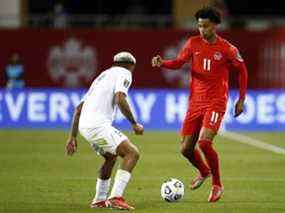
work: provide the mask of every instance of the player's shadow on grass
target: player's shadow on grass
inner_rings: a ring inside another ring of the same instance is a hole
[[[227,203],[248,203],[246,204],[253,203],[269,203],[273,204],[274,203],[278,203],[278,204],[280,203],[285,204],[285,203],[284,199],[283,201],[279,200],[281,201],[266,201],[258,200],[254,201],[242,200],[234,200],[236,201],[230,200],[222,200],[218,202]]]
[[[271,204],[275,203],[277,204],[281,203],[285,204],[285,201],[279,200],[281,201],[262,201],[258,200],[254,201],[256,200],[251,201],[245,200],[221,200],[215,203],[222,203],[226,204],[235,203],[248,203],[246,204],[255,203],[271,203]],[[210,203],[206,200],[198,200],[200,201],[194,200],[196,201],[192,200],[189,200],[185,201],[186,200],[182,201],[181,202],[182,203],[197,204],[216,204],[214,203]],[[176,202],[178,205],[180,202]]]

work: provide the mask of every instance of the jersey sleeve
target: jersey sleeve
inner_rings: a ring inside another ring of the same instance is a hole
[[[187,62],[188,62],[192,55],[192,39],[190,38],[185,44],[179,53],[176,59],[172,60],[164,60],[162,66],[166,68],[173,69],[178,69],[184,64]]]
[[[91,95],[93,92],[94,94],[95,86],[96,82],[98,78],[104,74],[102,73],[94,80],[93,81],[91,85],[84,95],[82,97],[80,101],[80,103],[86,101],[87,97]]]
[[[115,91],[114,91],[115,93],[120,92],[122,92],[127,95],[132,82],[132,77],[130,73],[120,73],[117,78],[115,84]]]
[[[241,99],[244,99],[246,94],[248,77],[248,72],[244,61],[238,50],[235,46],[231,45],[229,49],[228,58],[230,62],[233,66],[239,73],[239,95]]]
[[[228,58],[230,62],[234,67],[238,67],[241,63],[244,63],[244,61],[239,51],[235,46],[231,45],[230,46],[228,52]]]
[[[86,101],[88,94],[88,92],[86,92],[83,96],[80,101],[80,103]]]
[[[94,83],[95,82],[93,82],[89,89],[87,91],[83,96],[80,101],[80,103],[86,101],[87,97],[90,96],[94,89],[94,85],[93,87]]]

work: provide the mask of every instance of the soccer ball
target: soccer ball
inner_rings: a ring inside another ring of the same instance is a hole
[[[180,200],[184,195],[184,184],[179,180],[174,178],[170,178],[170,179],[164,182],[161,187],[161,196],[165,201],[170,202],[174,202]]]

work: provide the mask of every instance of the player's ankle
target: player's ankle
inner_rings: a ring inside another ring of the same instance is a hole
[[[223,188],[223,184],[221,183],[213,183],[212,185],[213,187],[216,186]]]
[[[200,172],[200,176],[204,178],[209,176],[210,175],[210,171],[209,170],[207,171]]]

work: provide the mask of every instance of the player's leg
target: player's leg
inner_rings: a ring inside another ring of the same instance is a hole
[[[220,174],[219,163],[219,157],[217,152],[214,148],[213,143],[214,138],[216,134],[213,130],[203,127],[202,126],[199,142],[199,146],[204,155],[207,162],[211,170],[212,176],[212,185],[217,185],[221,186]]]
[[[220,177],[220,173],[219,156],[217,152],[214,148],[213,145],[213,141],[216,134],[213,130],[203,127],[201,131],[201,135],[200,137],[199,144],[200,148],[204,154],[206,160],[210,168],[212,176],[212,188],[209,196],[208,199],[209,202],[214,202],[218,201],[221,197],[223,193],[224,190],[221,181]]]
[[[96,184],[96,190],[95,195],[90,205],[91,208],[101,208],[106,207],[105,201],[107,200],[107,195],[109,190],[110,184],[110,180],[111,172],[116,160],[116,156],[114,155],[105,153],[103,147],[108,144],[107,140],[105,138],[103,133],[103,135],[99,134],[99,139],[95,136],[98,135],[98,129],[88,128],[81,128],[83,129],[79,129],[81,135],[86,139],[93,149],[97,154],[101,154],[104,158],[105,160],[100,169]]]
[[[137,147],[128,140],[124,140],[118,147],[117,149],[117,153],[120,157],[124,158],[123,159],[121,166],[121,169],[127,171],[131,173],[135,166],[140,156],[139,152]]]
[[[125,140],[118,146],[117,150],[117,154],[123,158],[122,163],[116,174],[115,179],[114,185],[111,192],[110,198],[115,197],[122,197],[125,189],[131,177],[131,173],[137,162],[139,158],[139,153],[137,148],[131,143],[127,140]]]
[[[117,156],[109,153],[106,153],[102,155],[104,158],[104,162],[101,167],[99,171],[99,177],[97,178],[96,187],[96,191],[95,196],[90,206],[92,207],[90,208],[106,207],[105,202],[107,199],[108,194],[110,186],[111,178],[110,179],[112,171],[112,170],[115,164]]]
[[[134,167],[139,156],[138,152],[135,146],[130,143],[125,135],[118,130],[111,126],[103,126],[93,129],[81,129],[80,132],[87,140],[91,145],[94,150],[106,159],[100,170],[99,181],[97,181],[96,188],[101,188],[95,192],[99,194],[103,191],[105,195],[108,190],[110,183],[110,178],[112,170],[116,160],[116,156],[119,155],[125,158],[122,168],[117,171],[115,178],[114,185],[112,189],[111,196],[118,196],[119,199],[115,199],[115,201],[111,203],[111,199],[107,199],[106,202],[104,200],[96,202],[92,202],[91,207],[94,208],[109,206],[114,208],[127,209],[133,209],[129,205],[124,202],[121,196],[130,178],[130,173]]]
[[[190,189],[193,190],[197,189],[203,184],[206,179],[210,174],[210,170],[202,158],[201,154],[198,148],[195,148],[196,142],[197,144],[198,135],[197,133],[192,136],[185,136],[183,139],[181,151],[184,157],[186,157],[192,165],[198,169],[199,173],[195,179],[190,183]]]
[[[139,158],[139,153],[137,148],[131,143],[127,140],[124,140],[117,148],[117,154],[123,158],[122,163],[116,174],[113,187],[111,193],[107,202],[110,207],[114,208],[132,210],[135,208],[126,203],[123,197],[123,194],[131,177],[131,173],[135,166]]]
[[[217,152],[214,148],[213,145],[213,141],[220,126],[223,117],[223,113],[221,113],[213,111],[207,111],[204,117],[203,122],[203,126],[200,133],[199,140],[199,146],[204,155],[207,162],[210,168],[212,176],[212,183],[213,187],[208,200],[211,202],[214,202],[220,199],[221,196],[223,191],[223,188],[220,177],[220,171],[219,156]]]
[[[181,152],[184,157],[196,168],[198,169],[199,173],[199,175],[191,182],[190,187],[192,190],[200,187],[210,172],[208,167],[202,158],[200,151],[196,148],[196,144],[198,140],[200,128],[201,128],[202,122],[201,118],[197,117],[198,118],[191,118],[192,114],[188,112],[183,125],[181,133],[183,138],[182,140],[181,147]]]
[[[196,148],[196,144],[198,140],[199,133],[197,132],[192,135],[183,136],[182,142],[181,145],[181,152],[184,157],[196,168],[197,168],[200,174],[200,176],[205,177],[209,175],[209,169],[202,158],[200,151]]]
[[[134,209],[133,207],[127,204],[124,200],[123,195],[129,181],[131,177],[131,173],[134,168],[136,165],[140,155],[138,150],[136,146],[130,142],[126,136],[122,133],[114,128],[113,127],[112,133],[112,137],[114,141],[114,146],[115,150],[114,151],[118,156],[122,157],[122,162],[119,169],[117,171],[112,189],[109,198],[106,203],[107,203],[107,205],[113,208],[124,209],[130,210]]]

